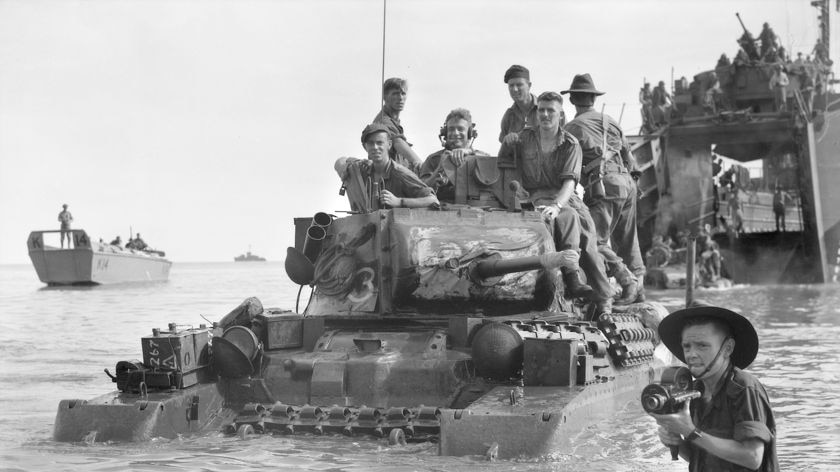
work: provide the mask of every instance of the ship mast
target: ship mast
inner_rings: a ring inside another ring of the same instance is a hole
[[[819,23],[820,35],[820,39],[826,52],[826,57],[831,57],[830,52],[830,16],[829,12],[831,0],[813,0],[809,3],[814,7],[817,8],[820,12],[817,18]],[[840,0],[838,0],[837,7],[840,11]]]

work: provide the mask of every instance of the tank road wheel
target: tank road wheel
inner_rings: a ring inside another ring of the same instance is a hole
[[[246,440],[251,438],[255,433],[253,426],[249,424],[244,424],[239,426],[237,433],[241,440]]]
[[[397,446],[395,445],[406,446],[406,439],[404,431],[400,428],[395,428],[390,431],[388,441],[390,446]]]

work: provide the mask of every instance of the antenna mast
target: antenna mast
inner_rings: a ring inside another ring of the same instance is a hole
[[[382,58],[381,65],[382,63],[381,75],[381,79],[378,85],[377,89],[380,91],[384,83],[385,67],[385,52],[386,30],[386,14],[387,0],[383,0],[383,14],[382,53]],[[381,95],[380,96],[380,105],[383,106],[382,104]]]

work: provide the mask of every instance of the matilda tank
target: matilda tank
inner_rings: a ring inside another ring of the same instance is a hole
[[[308,290],[293,311],[265,307],[253,297],[210,326],[182,330],[174,323],[141,339],[142,361],[119,361],[111,378],[117,390],[90,400],[63,400],[58,407],[54,436],[59,441],[138,441],[196,433],[221,431],[246,437],[253,434],[338,434],[363,436],[399,444],[407,440],[437,440],[441,455],[538,456],[565,450],[573,433],[638,397],[640,391],[655,378],[655,331],[648,321],[657,310],[656,304],[640,304],[587,321],[585,303],[565,297],[550,232],[538,212],[520,208],[505,175],[480,174],[481,164],[471,160],[457,172],[470,185],[456,189],[456,203],[444,209],[378,209],[374,192],[363,185],[347,187],[354,212],[339,218],[323,213],[295,220],[295,247],[289,247],[285,267],[290,278]]]

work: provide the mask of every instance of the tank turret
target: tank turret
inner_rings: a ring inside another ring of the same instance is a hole
[[[321,243],[322,247],[315,257],[311,283],[314,287],[313,296],[305,312],[306,316],[388,316],[398,313],[402,316],[408,313],[449,315],[456,313],[512,314],[526,311],[556,309],[564,302],[554,294],[563,286],[553,240],[539,213],[490,211],[466,207],[452,211],[413,210],[407,209],[379,210],[370,213],[352,215],[333,221]],[[297,219],[298,251],[305,253],[309,240],[305,237],[316,223],[307,219]],[[566,303],[566,311],[571,310],[571,303]],[[294,267],[289,275],[299,272]]]

